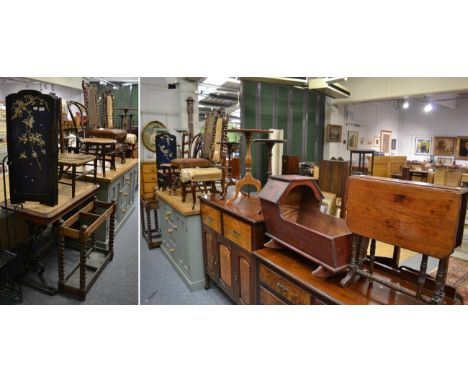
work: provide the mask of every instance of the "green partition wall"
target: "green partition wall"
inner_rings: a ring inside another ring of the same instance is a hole
[[[253,128],[266,130],[271,129],[284,129],[284,138],[289,141],[284,144],[283,155],[297,155],[303,161],[319,163],[323,156],[325,96],[317,92],[290,86],[243,80],[241,87],[241,112],[242,128]],[[255,177],[261,180],[264,185],[266,181],[267,159],[264,145],[257,143],[252,143],[253,173]]]
[[[138,125],[138,119],[139,115],[138,111],[138,84],[132,84],[132,86],[119,86],[118,89],[113,89],[113,86],[109,84],[105,85],[97,84],[97,90],[98,98],[101,97],[102,93],[107,90],[111,91],[114,99],[113,103],[114,109],[114,115],[113,122],[115,127],[120,127],[121,121],[120,114],[123,114],[123,111],[117,109],[123,107],[128,107],[137,109],[127,112],[133,115],[132,119],[133,125]],[[102,112],[100,99],[99,101],[101,124],[103,127],[104,116]]]

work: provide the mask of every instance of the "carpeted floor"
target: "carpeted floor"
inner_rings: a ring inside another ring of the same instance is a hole
[[[138,304],[138,219],[137,207],[132,213],[116,235],[114,260],[108,264],[92,287],[87,296],[86,301],[82,302],[73,296],[69,295],[58,294],[54,296],[50,296],[27,286],[23,286],[23,304],[53,304],[57,305],[66,304],[125,305],[134,304]],[[44,256],[43,261],[46,268],[45,276],[47,281],[53,286],[57,286],[57,252],[54,248],[48,255]],[[79,255],[77,251],[67,251],[66,260],[66,266],[68,269],[79,260]]]
[[[449,261],[449,269],[447,275],[447,284],[452,286],[456,288],[457,292],[463,297],[464,304],[468,306],[468,262],[457,258],[451,257]],[[431,276],[436,277],[437,268],[431,272]]]
[[[145,240],[141,238],[140,278],[140,303],[143,305],[186,305],[191,304],[200,305],[211,304],[209,305],[232,304],[226,295],[218,288],[213,283],[209,290],[190,291],[169,262],[165,257],[159,248],[155,249],[149,250]]]

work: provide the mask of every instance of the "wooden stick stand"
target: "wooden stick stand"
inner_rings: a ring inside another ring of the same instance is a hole
[[[161,235],[161,231],[159,226],[158,213],[158,200],[155,198],[148,199],[140,198],[140,212],[141,220],[142,234],[148,244],[149,249],[157,248],[161,246],[160,245],[162,240]]]
[[[112,261],[114,252],[114,238],[116,202],[106,203],[98,201],[95,199],[65,221],[60,221],[59,232],[58,279],[58,290],[62,292],[69,292],[77,295],[80,300],[84,301],[88,292],[103,270],[109,261]],[[79,262],[67,276],[65,276],[65,237],[78,240],[80,245],[80,258]],[[107,218],[110,218],[109,241],[109,249],[106,251],[96,248],[96,232],[105,222]]]

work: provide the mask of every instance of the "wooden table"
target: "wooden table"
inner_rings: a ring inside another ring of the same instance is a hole
[[[38,247],[39,240],[48,225],[52,224],[56,225],[59,220],[65,215],[81,205],[98,193],[99,186],[91,183],[76,181],[76,194],[73,199],[68,185],[59,184],[58,204],[52,207],[41,204],[37,202],[26,202],[22,204],[22,208],[18,210],[18,216],[27,222],[29,229],[29,242],[24,261],[25,270],[21,278],[22,283],[52,295],[56,294],[57,289],[47,283],[43,275],[44,271],[44,266],[40,260],[42,254]],[[36,273],[38,280],[29,278],[28,275],[32,271]],[[55,241],[51,241],[44,246],[44,251],[50,248]],[[7,199],[8,208],[12,209],[16,206],[10,204]],[[3,202],[3,193],[0,193],[0,202]]]
[[[308,304],[317,305],[340,304],[361,305],[378,304],[382,305],[409,304],[420,304],[415,298],[411,297],[380,284],[371,284],[363,277],[346,288],[340,287],[340,281],[344,275],[338,275],[325,279],[314,276],[312,272],[316,269],[316,265],[290,250],[279,250],[264,248],[253,253],[257,260],[256,265],[256,277],[257,281],[256,298],[256,304]],[[406,288],[415,290],[418,273],[408,268],[396,270],[377,263],[373,272],[379,276]],[[452,286],[445,286],[445,292],[446,296],[444,304],[463,304],[462,298]],[[428,277],[422,294],[429,298],[435,285],[435,280]]]
[[[226,201],[227,205],[232,204],[237,198],[240,192],[242,187],[246,185],[254,185],[258,193],[261,189],[261,182],[257,179],[252,176],[251,167],[252,163],[251,148],[252,136],[255,134],[268,134],[273,132],[269,130],[253,129],[229,129],[225,132],[238,133],[243,133],[246,140],[245,172],[244,177],[236,182],[234,195]],[[248,195],[250,198],[250,191]]]

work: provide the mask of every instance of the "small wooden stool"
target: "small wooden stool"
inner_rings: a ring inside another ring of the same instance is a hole
[[[71,174],[72,198],[76,197],[75,196],[75,190],[76,180],[81,178],[92,172],[94,173],[94,183],[96,183],[97,175],[97,157],[93,155],[88,154],[74,153],[59,153],[58,163],[59,165],[59,182],[65,184],[70,184],[61,180],[64,173],[70,174],[68,170],[71,166],[72,169]],[[77,166],[86,166],[89,162],[93,162],[93,170],[86,170],[86,167],[82,172],[77,172]]]
[[[84,138],[79,141],[85,146],[84,150],[86,155],[90,153],[90,152],[98,157],[98,160],[101,160],[103,176],[105,177],[105,170],[106,154],[111,156],[110,162],[111,170],[116,170],[115,161],[116,151],[116,147],[117,141],[113,139],[103,138]]]
[[[148,244],[149,249],[157,248],[160,247],[161,241],[161,231],[159,226],[158,213],[158,200],[155,198],[146,199],[141,197],[140,201],[142,234]]]

